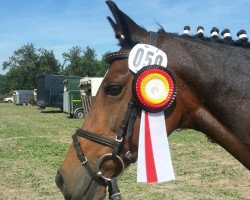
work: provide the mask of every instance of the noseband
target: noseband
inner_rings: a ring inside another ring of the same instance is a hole
[[[117,132],[117,134],[114,140],[109,139],[101,136],[97,134],[88,132],[88,131],[78,128],[75,133],[72,137],[75,150],[76,150],[77,156],[81,163],[86,169],[93,179],[102,185],[108,185],[109,189],[109,200],[120,200],[121,198],[120,192],[117,184],[117,180],[122,174],[124,170],[124,160],[119,156],[123,155],[125,160],[130,164],[135,162],[135,159],[132,153],[124,148],[124,138],[130,136],[133,130],[134,125],[137,114],[137,110],[132,99],[129,101],[127,110]],[[99,160],[98,169],[95,173],[88,164],[88,161],[85,155],[80,146],[77,136],[79,136],[97,143],[102,145],[112,147],[112,153],[108,153],[102,156]],[[118,175],[110,177],[105,177],[101,169],[101,166],[105,160],[110,158],[113,158],[113,162],[117,161],[121,165],[122,169]],[[119,60],[128,59],[129,52],[115,52],[113,53],[107,54],[106,58],[106,62],[110,64],[115,60]],[[150,36],[149,44],[156,46],[157,40],[157,34],[153,32],[149,32]],[[122,149],[124,153],[122,153]]]

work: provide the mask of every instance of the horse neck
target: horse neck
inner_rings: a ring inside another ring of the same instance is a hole
[[[249,56],[250,50],[238,47],[233,47],[229,45],[221,44],[215,42],[201,41],[195,41],[199,39],[192,40],[173,36],[167,36],[160,46],[167,52],[168,60],[168,66],[183,79],[188,82],[201,94],[205,95],[212,90],[219,89],[219,87],[235,87],[242,91],[242,83],[246,88],[249,81],[250,70],[249,72]],[[242,96],[244,96],[244,91],[241,92]]]
[[[172,70],[179,80],[177,83],[181,81],[191,92],[195,97],[201,107],[205,108],[210,113],[226,127],[230,127],[231,131],[235,133],[240,132],[244,133],[248,131],[242,129],[242,124],[248,123],[246,119],[242,116],[249,116],[249,105],[250,93],[249,89],[250,81],[249,77],[250,75],[249,61],[250,55],[250,50],[246,48],[236,47],[224,44],[220,44],[215,42],[199,41],[176,37],[171,35],[163,37],[160,46],[167,54],[168,58],[168,67]],[[241,106],[238,105],[240,99]],[[179,90],[179,93],[184,92]],[[244,127],[248,127],[246,124]]]

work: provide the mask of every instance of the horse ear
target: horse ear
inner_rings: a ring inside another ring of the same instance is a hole
[[[114,2],[110,0],[106,1],[106,2],[114,17],[115,21],[115,22],[109,17],[107,17],[107,18],[111,25],[116,35],[116,37],[119,41],[121,45],[122,46],[126,46],[133,45],[137,43],[146,43],[148,38],[147,39],[148,35],[146,30],[135,23],[133,20],[120,10]]]

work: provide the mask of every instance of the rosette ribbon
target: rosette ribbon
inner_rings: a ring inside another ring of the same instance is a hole
[[[143,61],[147,60],[147,50],[154,53],[152,60],[159,55],[158,52],[160,52],[162,57],[162,51],[149,45],[143,45],[147,47],[144,50],[146,60],[143,55],[143,54],[138,56],[138,48],[142,53],[143,44],[138,44],[141,46],[136,45],[131,51],[129,57],[129,67],[132,72],[134,72],[134,77],[132,87],[133,96],[135,104],[142,109],[139,136],[137,171],[137,182],[145,182],[149,183],[170,181],[175,179],[169,147],[166,127],[164,114],[164,110],[169,109],[173,104],[176,94],[175,81],[171,72],[165,67],[153,62],[153,65],[142,66],[138,67],[133,65],[133,63],[138,63],[138,57],[140,56],[141,62],[146,63]],[[167,58],[161,59],[162,61],[167,60]],[[166,56],[165,52],[163,56]]]

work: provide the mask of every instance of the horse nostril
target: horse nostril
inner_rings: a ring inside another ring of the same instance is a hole
[[[56,184],[59,189],[63,192],[63,190],[64,182],[63,177],[59,171],[58,171],[56,176],[55,179]]]

